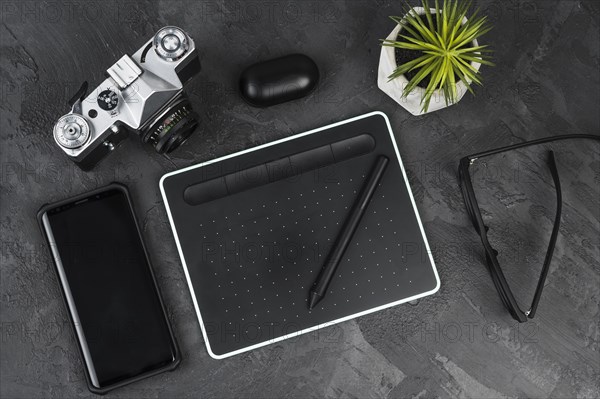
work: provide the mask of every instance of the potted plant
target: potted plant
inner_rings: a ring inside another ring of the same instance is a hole
[[[434,7],[430,7],[427,0],[422,0],[422,7],[407,7],[404,17],[390,17],[397,25],[387,38],[383,40],[378,73],[378,87],[414,115],[420,115],[447,107],[459,101],[468,90],[474,94],[471,83],[482,84],[479,68],[482,64],[492,66],[487,45],[479,45],[477,39],[491,29],[485,16],[478,16],[478,11],[467,17],[471,1],[445,0],[440,8],[437,0]]]

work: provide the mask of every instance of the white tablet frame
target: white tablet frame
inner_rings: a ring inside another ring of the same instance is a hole
[[[395,140],[388,117],[383,112],[375,111],[369,113],[288,137],[267,143],[238,152],[168,173],[162,176],[159,183],[160,189],[173,233],[190,292],[207,349],[210,356],[215,359],[222,359],[303,334],[384,309],[436,293],[440,287],[440,280],[425,233],[421,220]],[[164,188],[164,182],[167,178],[187,171],[205,166],[281,143],[292,140],[355,121],[370,117],[378,114],[385,120],[403,176],[418,223],[429,259],[436,279],[436,287],[432,290],[350,315],[331,321],[275,338],[227,353],[219,355],[212,351],[197,301],[192,283],[173,219]]]

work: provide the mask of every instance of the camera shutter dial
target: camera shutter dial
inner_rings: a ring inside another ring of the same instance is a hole
[[[117,95],[114,91],[110,90],[104,90],[98,95],[97,100],[98,106],[102,109],[106,111],[111,111],[115,109],[118,105],[119,100]]]
[[[57,143],[61,146],[70,149],[78,148],[85,144],[88,140],[90,136],[90,127],[87,121],[82,116],[75,114],[69,114],[61,117],[54,127],[54,136]]]
[[[175,61],[181,58],[189,49],[189,40],[187,35],[182,29],[175,27],[164,27],[155,34],[153,41],[153,45],[156,52],[161,58],[167,61]]]

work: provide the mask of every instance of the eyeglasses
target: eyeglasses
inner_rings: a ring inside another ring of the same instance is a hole
[[[520,308],[510,288],[498,261],[498,252],[491,245],[488,239],[488,228],[485,224],[476,198],[469,170],[470,166],[477,160],[494,155],[526,147],[567,139],[585,139],[600,140],[600,136],[581,134],[555,136],[521,143],[466,156],[462,158],[459,165],[459,181],[467,212],[476,231],[479,235],[485,251],[487,268],[503,303],[514,319],[520,322],[524,322],[534,317],[537,309],[552,258],[559,230],[562,210],[562,195],[560,182],[554,151],[548,151],[548,166],[552,175],[556,192],[556,212],[553,227],[541,272],[531,305],[528,310],[524,311]]]

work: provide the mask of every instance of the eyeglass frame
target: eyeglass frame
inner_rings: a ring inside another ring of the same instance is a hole
[[[554,152],[550,150],[548,163],[553,179],[556,192],[556,213],[552,231],[541,272],[531,305],[527,311],[523,311],[518,304],[513,293],[508,284],[497,258],[498,252],[490,244],[487,234],[489,227],[485,225],[479,205],[477,201],[469,171],[471,165],[476,161],[482,158],[522,148],[565,139],[587,139],[600,140],[600,136],[585,134],[573,134],[554,136],[520,143],[465,156],[459,161],[458,178],[467,212],[476,231],[479,235],[485,251],[488,271],[504,305],[514,319],[521,323],[525,322],[534,317],[536,313],[552,259],[555,246],[559,231],[562,211],[562,191]]]

